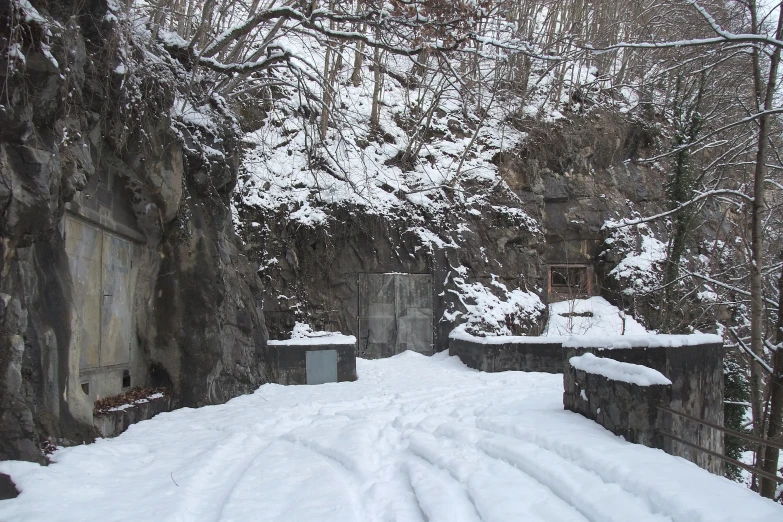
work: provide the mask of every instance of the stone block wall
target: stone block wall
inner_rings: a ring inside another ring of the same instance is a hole
[[[658,371],[672,381],[671,394],[667,401],[662,404],[674,409],[719,425],[723,425],[724,392],[723,381],[723,345],[716,336],[624,336],[600,338],[584,338],[574,337],[564,342],[565,360],[587,353],[624,362],[648,367]],[[724,453],[724,442],[722,432],[668,413],[664,413],[656,416],[657,427],[692,443],[719,453]],[[713,473],[722,474],[724,465],[722,461],[670,439],[657,440],[653,447],[659,447],[668,453],[682,457]],[[564,387],[567,392],[576,388],[576,372],[566,371],[564,375]],[[596,401],[600,396],[612,397],[613,387],[609,382],[596,380],[593,384],[599,389],[602,383],[608,390],[597,392]],[[618,397],[614,404],[620,410],[628,406],[628,399],[647,400],[636,393],[623,400]],[[564,394],[564,406],[569,408]],[[574,404],[571,397],[569,403]]]
[[[643,386],[611,379],[604,376],[579,370],[567,363],[564,370],[564,390],[563,401],[565,409],[578,413],[596,422],[616,435],[622,436],[628,441],[650,447],[663,449],[665,442],[663,436],[656,431],[663,413],[657,410],[657,405],[671,403],[672,385],[659,385]]]
[[[306,353],[310,351],[333,350],[337,351],[337,382],[355,381],[357,377],[356,368],[356,343],[350,344],[309,344],[305,342],[301,344],[295,344],[291,341],[283,343],[269,341],[266,350],[266,358],[272,382],[285,385],[307,385]]]

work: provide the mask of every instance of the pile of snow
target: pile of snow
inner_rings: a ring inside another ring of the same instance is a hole
[[[577,299],[558,302],[549,304],[549,319],[544,336],[557,336],[588,335],[597,337],[606,336],[646,334],[647,330],[632,317],[611,304],[602,297],[596,296],[585,299]]]
[[[507,336],[513,334],[511,327],[523,329],[537,323],[545,309],[544,305],[536,294],[520,289],[510,290],[493,275],[491,282],[492,289],[479,282],[468,282],[462,277],[453,277],[453,282],[457,290],[451,290],[458,298],[467,311],[466,313],[456,311],[444,317],[452,321],[460,318],[464,321],[463,330],[472,334],[498,336]]]
[[[569,362],[574,368],[591,374],[600,375],[611,380],[635,384],[641,386],[664,385],[672,385],[671,381],[658,371],[645,366],[617,361],[612,359],[598,357],[590,353],[587,353],[580,356],[570,357]]]
[[[308,324],[300,322],[296,322],[291,334],[291,338],[287,340],[268,340],[267,344],[271,346],[286,346],[319,345],[344,344],[356,345],[356,336],[344,335],[338,332],[318,331],[313,331]]]
[[[393,358],[375,361],[357,360],[358,382],[306,386],[263,385],[252,395],[241,396],[221,405],[173,411],[134,425],[116,438],[55,451],[52,466],[16,461],[0,461],[0,472],[9,473],[22,492],[18,498],[0,501],[0,519],[7,522],[113,520],[381,522],[458,522],[558,521],[579,522],[767,522],[783,520],[783,507],[732,481],[713,475],[687,461],[622,439],[582,416],[562,409],[562,376],[525,372],[485,373],[467,369],[455,358],[440,354],[430,358],[409,351]]]

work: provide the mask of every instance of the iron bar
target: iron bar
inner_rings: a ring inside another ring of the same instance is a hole
[[[664,406],[659,405],[658,408],[663,411],[680,416],[693,421],[724,432],[732,436],[754,443],[774,447],[783,450],[783,443],[772,441],[736,431],[713,423]]]
[[[783,477],[778,476],[748,465],[737,460],[719,453],[700,446],[682,439],[666,431],[658,429],[657,431],[662,435],[694,449],[702,451],[714,457],[744,469],[759,476],[775,481],[779,483],[783,483]]]

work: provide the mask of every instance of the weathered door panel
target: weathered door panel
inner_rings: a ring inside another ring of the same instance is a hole
[[[65,246],[69,261],[69,266],[72,282],[72,313],[71,320],[72,344],[80,350],[80,370],[100,367],[100,322],[102,289],[100,276],[101,272],[102,232],[96,228],[67,216],[64,220]]]
[[[309,385],[337,382],[337,350],[319,350],[317,351],[310,351],[306,352],[306,382]]]
[[[393,274],[360,274],[359,281],[359,294],[360,298],[359,307],[359,355],[371,358],[387,357],[394,354],[397,332],[395,306],[395,278]]]
[[[428,355],[432,353],[432,295],[431,276],[427,274],[359,274],[359,355],[368,358],[388,357],[409,349]]]
[[[132,243],[106,232],[103,234],[102,281],[103,293],[101,303],[101,366],[111,366],[130,363],[131,328],[132,320],[131,277]]]
[[[431,276],[427,274],[398,274],[396,285],[396,318],[398,333],[397,339],[398,351],[411,350],[428,355],[432,355],[432,301]]]

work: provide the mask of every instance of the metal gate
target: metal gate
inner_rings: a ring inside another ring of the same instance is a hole
[[[433,331],[432,280],[430,274],[405,274],[401,273],[371,274],[359,274],[358,284],[359,292],[359,355],[368,358],[390,357],[406,350],[411,350],[431,356],[433,350]]]

